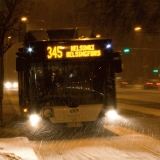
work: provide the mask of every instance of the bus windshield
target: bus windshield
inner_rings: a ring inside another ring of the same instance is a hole
[[[72,105],[97,103],[101,103],[102,101],[103,86],[105,81],[106,77],[105,78],[106,72],[105,61],[101,60],[95,61],[91,60],[93,61],[79,61],[75,63],[74,61],[67,62],[58,61],[54,62],[40,63],[32,63],[31,68],[31,74],[32,88],[35,88],[36,92],[35,93],[39,101],[49,102],[51,101],[55,103],[57,104],[55,105],[63,105],[62,103],[66,104],[69,99],[75,100],[76,104],[72,104]]]

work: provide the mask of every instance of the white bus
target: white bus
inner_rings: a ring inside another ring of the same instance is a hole
[[[23,46],[17,51],[16,68],[18,73],[19,103],[21,111],[30,115],[35,122],[38,115],[42,120],[46,119],[55,124],[64,124],[69,127],[77,127],[82,126],[89,122],[94,122],[105,115],[110,110],[116,110],[115,72],[116,73],[122,72],[121,65],[121,58],[119,52],[113,52],[113,47],[111,39],[103,38],[96,38],[91,30],[82,28],[81,29],[75,28],[77,29],[41,30],[27,32],[25,38]]]

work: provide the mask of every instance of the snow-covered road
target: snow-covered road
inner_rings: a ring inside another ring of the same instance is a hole
[[[118,126],[107,126],[105,127],[118,135],[119,136],[107,137],[90,138],[74,139],[68,140],[64,139],[64,140],[40,141],[29,141],[26,137],[21,137],[6,139],[0,139],[0,160],[41,160],[145,160],[160,160],[160,141],[152,138]]]
[[[109,130],[119,136],[92,137],[88,138],[66,139],[61,140],[57,139],[51,140],[32,141],[25,137],[7,138],[0,138],[0,160],[160,160],[160,141],[156,139],[150,137],[125,128],[123,127],[111,125],[112,126],[105,126],[107,130]],[[150,108],[145,108],[137,106],[118,103],[118,108],[134,111],[143,112],[147,114],[151,114],[153,115],[160,116],[160,113],[158,109]],[[4,109],[7,109],[6,104]],[[14,112],[11,110],[11,115]],[[136,121],[136,125],[137,123],[140,121]],[[12,102],[15,100],[13,98]]]

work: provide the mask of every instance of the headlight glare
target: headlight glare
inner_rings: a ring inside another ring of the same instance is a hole
[[[17,88],[18,87],[18,83],[16,82],[14,82],[12,86],[14,87],[12,88]]]
[[[17,89],[18,87],[18,83],[16,82],[12,82],[14,83],[7,81],[9,82],[4,83],[4,87],[7,89]]]
[[[5,84],[5,88],[11,88],[11,83],[10,82],[6,82]]]
[[[40,116],[36,115],[38,114],[34,114],[30,116],[30,122],[32,126],[36,126],[41,119]]]
[[[106,114],[106,116],[110,119],[117,119],[119,117],[116,111],[114,110],[109,110]]]

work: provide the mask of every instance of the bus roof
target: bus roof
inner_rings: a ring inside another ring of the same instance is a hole
[[[96,36],[94,34],[93,30],[91,28],[87,27],[83,27],[79,28],[67,28],[59,29],[43,30],[33,30],[29,31],[25,34],[25,38],[24,40],[25,42],[36,41],[44,41],[53,40],[68,39],[72,39],[89,38],[95,38]]]

